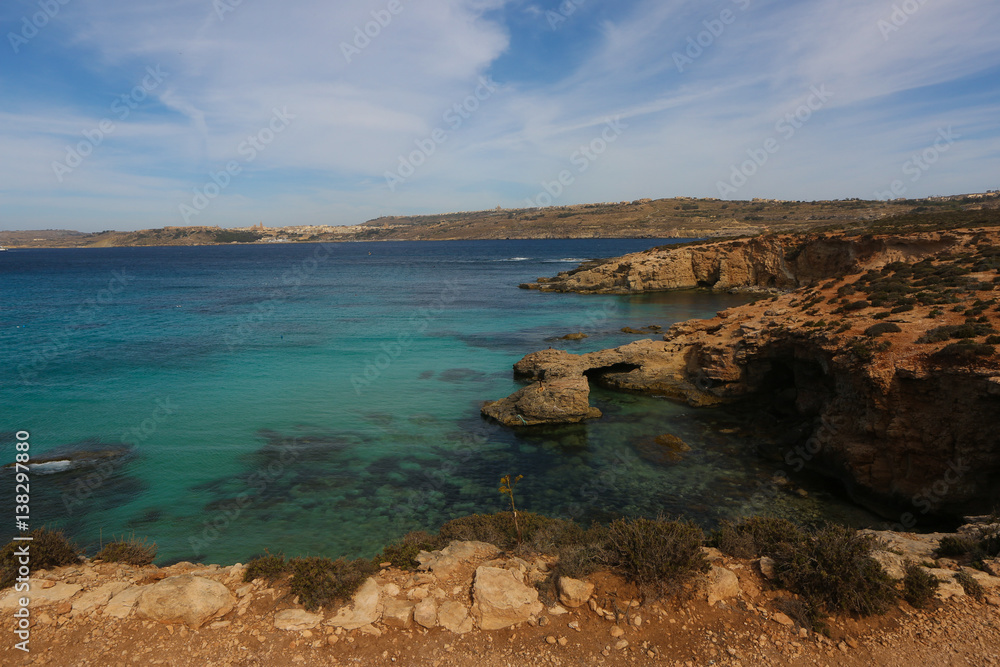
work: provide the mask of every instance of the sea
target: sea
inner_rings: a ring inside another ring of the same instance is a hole
[[[755,437],[737,414],[721,409],[696,409],[660,398],[593,389],[591,400],[605,416],[584,424],[511,430],[480,417],[481,402],[502,398],[519,388],[511,366],[528,352],[552,347],[580,353],[626,344],[640,337],[620,330],[701,318],[748,301],[749,296],[696,290],[624,296],[541,293],[517,285],[573,268],[585,260],[614,256],[683,240],[620,239],[288,244],[137,248],[11,250],[0,255],[0,508],[0,537],[16,535],[14,467],[18,437],[28,436],[30,488],[28,526],[60,529],[92,554],[108,540],[125,536],[157,543],[159,562],[235,563],[267,551],[291,556],[370,557],[411,530],[434,530],[450,518],[509,508],[498,488],[502,475],[524,475],[514,490],[518,509],[590,523],[622,516],[687,517],[712,530],[719,522],[756,512],[808,522],[835,520],[861,527],[878,521],[823,480],[796,476],[787,488],[772,481],[789,470],[758,455]],[[688,449],[663,447],[655,438],[668,434],[680,437]],[[588,334],[581,340],[562,340],[572,333]]]

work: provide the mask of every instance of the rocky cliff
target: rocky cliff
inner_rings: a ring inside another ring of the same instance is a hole
[[[930,233],[898,237],[823,235],[808,237],[790,235],[766,236],[722,242],[660,247],[615,259],[590,262],[551,278],[540,278],[534,283],[522,284],[521,288],[557,292],[624,294],[700,287],[718,290],[745,289],[791,290],[821,280],[853,273],[862,269],[895,261],[913,261],[938,254],[957,241],[952,234]]]
[[[697,406],[740,402],[778,434],[770,453],[795,471],[808,467],[841,480],[855,499],[894,519],[925,514],[989,511],[1000,499],[1000,367],[994,346],[999,343],[1000,233],[968,230],[956,232],[861,238],[826,236],[802,241],[786,238],[766,238],[640,253],[565,275],[541,288],[597,292],[633,291],[693,286],[795,288],[791,291],[723,312],[713,319],[676,324],[659,340],[643,340],[618,348],[581,355],[551,349],[530,354],[515,365],[515,373],[531,383],[507,398],[483,405],[483,414],[512,427],[581,421],[596,416],[587,399],[591,381],[616,389],[661,395]]]

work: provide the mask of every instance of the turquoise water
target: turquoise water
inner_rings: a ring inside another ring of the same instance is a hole
[[[669,240],[588,240],[415,243],[11,251],[0,257],[0,344],[3,463],[13,460],[13,432],[30,430],[33,457],[63,461],[35,467],[32,476],[32,525],[61,526],[82,544],[94,548],[102,536],[136,533],[158,543],[161,561],[236,562],[267,549],[293,555],[364,556],[411,530],[435,528],[451,517],[503,508],[497,481],[506,473],[525,475],[517,490],[522,508],[587,521],[621,515],[687,514],[707,525],[748,509],[749,498],[778,470],[755,456],[753,438],[724,412],[686,408],[664,400],[595,390],[591,401],[605,412],[604,419],[584,425],[513,432],[480,419],[478,405],[516,390],[510,366],[527,353],[550,345],[582,353],[636,340],[619,329],[710,316],[746,297],[695,291],[632,297],[547,294],[517,289],[517,284],[574,267],[582,259],[619,255]],[[807,519],[835,515],[862,524],[868,517],[815,484],[807,498],[778,493],[756,508]],[[680,435],[693,451],[667,458],[650,442],[663,432]],[[577,343],[553,339],[580,330],[591,336]]]

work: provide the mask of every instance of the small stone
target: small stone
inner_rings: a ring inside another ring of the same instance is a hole
[[[567,624],[567,627],[571,629],[575,630],[579,632],[581,631],[580,625],[578,621],[572,621]]]
[[[618,650],[623,650],[628,647],[629,643],[628,640],[622,639],[615,644],[615,649]]]
[[[641,626],[643,621],[642,617],[638,615],[633,618],[632,623],[637,627]]]
[[[648,650],[647,652],[647,656],[650,658],[654,658],[656,657],[656,653],[652,650]]]
[[[541,616],[538,620],[538,626],[540,627],[544,627],[548,625],[549,621],[548,617],[544,616]]]
[[[557,639],[554,636],[551,635],[547,636],[545,640],[548,644],[553,645],[557,643]]]
[[[568,643],[568,639],[565,637],[560,637],[558,640],[558,644],[561,646],[566,646]]]
[[[789,617],[785,614],[781,612],[777,612],[773,614],[772,619],[773,620],[781,625],[788,627],[791,627],[795,625],[794,621]]]
[[[616,625],[611,628],[610,633],[613,638],[618,638],[624,636],[624,630],[619,626]]]

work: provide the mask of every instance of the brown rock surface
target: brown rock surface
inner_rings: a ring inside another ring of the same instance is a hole
[[[514,366],[515,375],[534,382],[509,397],[484,405],[483,414],[509,426],[575,422],[588,418],[589,381],[615,389],[663,396],[699,407],[744,401],[777,431],[776,444],[766,453],[797,470],[808,468],[841,480],[855,499],[896,520],[901,512],[965,514],[990,510],[1000,499],[1000,448],[995,434],[1000,428],[1000,396],[994,390],[1000,378],[997,354],[945,356],[942,350],[958,336],[925,342],[928,332],[974,325],[983,333],[966,339],[990,350],[987,333],[1000,331],[997,290],[1000,280],[995,260],[975,261],[983,253],[995,253],[1000,243],[997,231],[954,231],[886,237],[821,237],[797,243],[794,262],[787,257],[793,240],[762,238],[640,253],[564,276],[549,287],[581,291],[639,291],[689,285],[692,280],[722,286],[798,287],[792,292],[725,311],[714,319],[678,323],[659,340],[642,340],[613,349],[578,355],[551,349],[529,354]],[[916,275],[882,289],[935,290],[949,305],[921,305],[915,297],[898,313],[877,305],[881,277],[920,260],[930,261],[931,278],[922,283]],[[959,289],[934,284],[946,275]],[[892,324],[876,338],[872,326]]]

